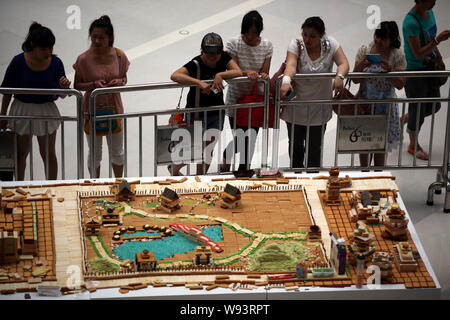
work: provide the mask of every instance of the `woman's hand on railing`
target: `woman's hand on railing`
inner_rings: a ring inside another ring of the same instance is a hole
[[[333,87],[332,87],[334,92],[338,93],[343,90],[344,86],[344,80],[339,77],[336,77],[333,82]]]
[[[198,85],[204,94],[205,94],[209,95],[211,91],[211,85],[205,82],[201,81],[200,81]]]
[[[287,93],[293,91],[293,88],[291,84],[285,83],[286,84],[282,84],[280,92],[280,97],[282,98],[286,98]]]
[[[259,76],[258,72],[251,70],[247,70],[249,71],[245,71],[245,73],[248,79],[251,80],[257,80]]]
[[[69,80],[64,76],[62,76],[59,80],[59,84],[62,89],[67,89],[69,88],[71,84],[70,80]]]
[[[270,80],[270,78],[269,74],[265,73],[266,72],[263,72],[259,73],[260,78],[264,79],[265,80]]]

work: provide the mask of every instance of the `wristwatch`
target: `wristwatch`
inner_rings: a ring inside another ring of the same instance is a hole
[[[342,80],[346,79],[345,78],[345,76],[339,73],[335,75],[337,76],[335,77],[338,77]]]

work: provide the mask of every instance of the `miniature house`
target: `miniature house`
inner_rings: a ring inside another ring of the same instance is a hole
[[[221,207],[227,209],[232,209],[238,207],[240,204],[241,197],[241,193],[239,189],[229,184],[228,183],[225,187],[224,191],[220,194],[222,200]]]
[[[115,226],[120,225],[120,216],[118,212],[117,214],[113,208],[107,208],[106,211],[103,212],[102,217],[102,225],[105,226]]]
[[[93,218],[88,222],[86,223],[84,227],[85,229],[85,234],[88,236],[96,236],[100,233],[99,232],[101,225],[98,221]]]
[[[156,266],[157,262],[154,258],[154,253],[147,250],[144,250],[144,251],[136,253],[136,268],[138,272],[152,271],[156,270]]]
[[[311,242],[317,241],[321,241],[322,237],[321,234],[321,230],[319,226],[317,225],[311,225],[307,234],[307,240]]]
[[[393,274],[392,269],[393,259],[389,253],[384,251],[379,251],[374,254],[374,255],[372,259],[372,264],[378,266],[380,269],[380,277],[382,282],[385,283],[391,283]]]
[[[377,214],[374,210],[374,206],[379,206],[381,195],[378,191],[352,191],[352,208],[349,212],[349,217],[352,222],[357,222],[358,220],[362,220],[368,223],[374,224],[380,222]]]
[[[394,246],[394,260],[398,270],[401,272],[413,272],[417,270],[418,264],[414,257],[412,249],[408,242],[400,242]]]
[[[0,265],[10,264],[14,264],[19,261],[19,257],[18,253],[19,247],[18,231],[4,231],[0,233]]]
[[[195,252],[194,264],[197,265],[207,265],[211,264],[211,259],[212,251],[210,246],[197,246]]]
[[[181,208],[180,201],[178,194],[173,190],[166,187],[163,192],[159,199],[160,203],[160,208],[169,213],[173,212]]]
[[[135,194],[132,189],[131,185],[125,180],[123,180],[119,185],[118,190],[116,196],[116,201],[121,201],[125,202],[134,201],[135,199]]]

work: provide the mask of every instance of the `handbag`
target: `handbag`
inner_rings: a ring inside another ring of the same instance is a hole
[[[250,109],[251,117],[250,127],[263,127],[264,121],[264,106],[259,107],[254,107]],[[237,99],[237,104],[242,104],[258,102],[264,102],[264,96],[258,94],[258,82],[255,82],[253,89],[252,95],[247,95]],[[245,127],[249,125],[249,108],[239,108],[236,112],[236,125]],[[268,125],[270,129],[274,127],[274,121],[275,107],[273,102],[273,98],[269,98],[269,121]]]
[[[96,120],[95,126],[96,136],[104,136],[108,135],[111,130],[112,135],[121,131],[121,119],[110,119],[106,120]],[[100,116],[104,116],[116,114],[113,106],[103,106],[96,108],[96,117]],[[90,128],[89,121],[85,119],[84,126],[84,130],[86,134],[90,134]]]
[[[110,131],[113,134],[121,132],[122,128],[121,122],[122,123],[121,119],[110,119],[106,120],[96,120],[95,126],[96,136],[105,136],[109,134]],[[95,110],[96,117],[100,116],[115,115],[115,106],[96,106],[96,112]],[[120,62],[121,56],[121,52],[119,49],[115,48],[116,55],[120,74],[123,74],[120,71],[121,64]],[[83,129],[86,134],[90,134],[90,128],[89,121],[85,119]]]
[[[423,67],[425,67],[421,70],[428,71],[445,71],[446,69],[445,63],[443,62],[442,57],[438,57],[436,54],[432,54],[424,58]],[[432,82],[435,87],[440,87],[444,85],[447,81],[448,77],[431,77],[428,81]],[[422,24],[416,15],[410,12],[408,14],[415,18],[418,23],[420,27],[420,42],[422,47],[426,45],[425,40]]]
[[[339,105],[337,104],[332,105],[333,111],[338,115],[365,115],[370,114],[370,106],[366,104],[360,104],[356,103],[354,104],[341,104],[339,109]],[[348,78],[343,88],[344,89],[334,95],[333,100],[359,100],[359,92],[355,95],[351,93],[350,89],[351,87],[351,80]],[[356,113],[354,112],[356,108]]]

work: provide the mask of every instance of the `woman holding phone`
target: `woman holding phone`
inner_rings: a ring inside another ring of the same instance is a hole
[[[401,44],[398,26],[395,21],[383,21],[375,31],[372,42],[359,48],[355,60],[354,72],[370,72],[375,73],[397,71],[404,71],[406,67],[406,62],[404,54],[400,49]],[[367,79],[353,79],[353,82],[360,84],[359,96],[364,99],[387,99],[396,98],[395,88],[399,90],[403,88],[405,84],[404,78],[369,78]],[[373,106],[373,114],[388,114],[389,132],[387,139],[387,151],[391,151],[397,147],[400,139],[400,128],[398,104],[378,103]],[[360,162],[361,166],[365,167],[369,166],[373,157],[375,166],[384,166],[385,162],[385,153],[370,154],[370,161],[368,154],[360,154]],[[366,105],[369,110],[371,105]],[[367,111],[372,114],[372,109]]]

